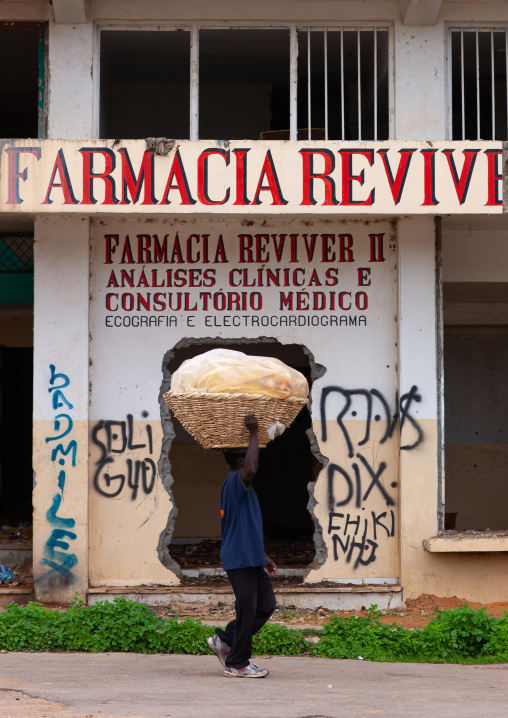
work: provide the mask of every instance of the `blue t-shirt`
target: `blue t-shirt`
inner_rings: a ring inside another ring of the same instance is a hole
[[[255,566],[264,566],[266,562],[264,548],[262,518],[258,498],[252,486],[247,490],[241,478],[242,470],[230,472],[223,484],[221,492],[221,526],[222,542],[220,556],[225,570]]]

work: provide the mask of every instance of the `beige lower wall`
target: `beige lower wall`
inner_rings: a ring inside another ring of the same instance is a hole
[[[438,533],[437,501],[438,481],[436,464],[437,450],[437,422],[423,419],[420,423],[425,437],[424,443],[425,450],[421,452],[401,452],[400,458],[401,476],[401,580],[404,600],[415,598],[424,593],[445,597],[456,596],[470,601],[481,602],[506,601],[508,594],[508,553],[477,553],[473,554],[451,553],[432,553],[425,550],[422,544],[424,540]]]
[[[508,600],[508,553],[473,553],[469,554],[455,553],[430,553],[422,549],[422,555],[415,560],[413,566],[414,575],[408,575],[403,581],[403,600],[417,597],[422,594],[431,594],[441,597],[456,596],[469,602],[487,603]]]
[[[114,423],[90,422],[89,523],[89,549],[90,585],[98,586],[174,585],[179,583],[178,577],[161,563],[157,551],[160,534],[165,530],[172,505],[170,498],[157,471],[152,483],[152,462],[157,468],[162,440],[162,428],[160,422],[133,420],[132,425],[131,449],[123,438],[130,435],[128,418],[116,418]],[[100,462],[104,450],[109,461],[101,467]],[[144,483],[142,465],[148,467]],[[148,427],[152,430],[152,442],[150,446]],[[139,468],[136,476],[136,461]]]
[[[83,421],[73,421],[71,430],[61,441],[53,438],[68,430],[70,423],[62,418],[60,409],[60,419],[55,422],[35,421],[33,427],[33,457],[34,479],[33,502],[33,559],[35,596],[38,601],[66,603],[71,601],[76,592],[84,599],[88,583],[88,514],[87,499],[88,447],[88,423]],[[65,452],[71,442],[75,442],[75,466],[73,466],[73,447],[67,455],[56,449],[60,444]]]
[[[432,554],[423,549],[423,541],[437,533],[437,422],[430,420],[419,420],[424,440],[414,450],[398,452],[398,440],[394,438],[380,445],[381,429],[377,424],[372,430],[371,441],[359,449],[377,471],[382,460],[388,465],[380,476],[381,484],[395,501],[395,506],[387,506],[385,498],[376,485],[358,508],[354,494],[343,506],[336,507],[334,525],[343,527],[328,533],[329,512],[328,477],[326,467],[315,484],[316,514],[322,526],[329,558],[322,567],[309,573],[308,581],[312,583],[327,579],[357,579],[400,578],[405,600],[427,592],[440,596],[456,596],[471,601],[505,600],[507,595],[508,557],[504,554]],[[178,583],[177,576],[162,565],[156,552],[160,534],[165,529],[172,504],[158,474],[152,491],[147,495],[140,480],[136,498],[126,480],[118,497],[106,497],[95,489],[94,480],[100,454],[97,439],[105,441],[104,426],[91,444],[89,505],[90,585],[123,586],[144,584],[171,585]],[[219,506],[220,488],[227,469],[222,456],[192,444],[174,444],[169,455],[174,482],[172,489],[179,514],[175,522],[175,537],[211,537],[220,535]],[[336,422],[328,422],[328,441],[319,443],[321,450],[335,465],[345,467],[355,483],[353,465],[360,460],[348,458]],[[133,451],[115,454],[113,464],[107,467],[111,476],[123,476],[126,471],[126,459],[141,460],[147,455],[146,421],[133,421],[133,444],[143,446]],[[386,510],[387,516],[378,519],[390,529],[390,510],[394,510],[395,536],[391,537],[381,525],[377,526],[376,548],[372,544],[372,511],[379,517]],[[334,534],[339,534],[343,545],[362,544],[365,517],[369,518],[365,546],[355,546],[348,563],[347,554],[335,540],[338,556],[334,557]],[[345,501],[349,492],[347,481],[335,472],[333,482],[336,502]],[[162,430],[158,422],[151,422],[153,437],[153,454],[157,465],[162,438]],[[362,422],[352,421],[345,424],[356,445],[363,437]],[[40,489],[38,518],[43,522],[52,493],[47,489],[43,503]],[[372,480],[362,468],[361,479],[364,494]],[[65,507],[73,505],[70,491],[60,514],[66,516]],[[113,479],[110,491],[114,493],[123,479]],[[315,422],[314,428],[318,440],[321,434],[319,423]],[[99,483],[104,492],[108,490],[102,474]],[[111,447],[119,449],[118,439],[114,439]],[[360,516],[358,531],[353,523]],[[364,562],[354,568],[359,556]],[[349,513],[349,528],[344,526]],[[400,487],[392,487],[392,483],[400,483]]]
[[[349,455],[344,435],[337,422],[329,419],[326,423],[326,442],[322,439],[321,422],[315,421],[313,427],[322,452],[329,461],[317,480],[314,491],[316,501],[315,514],[320,523],[327,552],[327,560],[323,565],[309,573],[306,580],[313,583],[328,579],[363,580],[386,578],[398,580],[400,571],[399,562],[399,488],[397,451],[398,439],[396,432],[393,437],[382,442],[386,429],[386,420],[382,419],[377,422],[373,420],[369,427],[370,438],[365,444],[366,420],[348,420],[343,422],[351,443],[353,456]],[[378,406],[373,413],[377,415]]]
[[[432,554],[423,549],[423,541],[437,533],[437,422],[430,420],[419,420],[424,440],[415,449],[398,453],[398,440],[396,436],[380,445],[381,429],[378,424],[372,428],[371,440],[357,451],[370,460],[377,471],[383,460],[387,465],[379,480],[396,504],[387,506],[385,497],[377,486],[373,486],[369,496],[357,508],[355,494],[342,506],[337,507],[333,525],[343,527],[328,532],[329,504],[327,467],[321,474],[315,486],[316,514],[321,524],[329,558],[322,567],[311,572],[307,580],[312,583],[327,579],[358,579],[401,578],[404,600],[427,592],[440,596],[456,596],[471,601],[505,600],[507,595],[508,556],[504,554]],[[109,498],[96,491],[93,480],[100,454],[98,446],[92,442],[90,460],[90,585],[121,586],[145,584],[170,585],[178,582],[177,576],[162,566],[157,554],[158,539],[166,524],[172,504],[158,474],[152,492],[147,496],[140,485],[136,498],[126,482],[118,497]],[[179,514],[175,522],[175,537],[218,536],[220,532],[219,509],[220,488],[227,469],[222,456],[193,444],[174,444],[169,455],[174,482],[172,488]],[[320,442],[320,448],[333,464],[342,466],[351,476],[356,487],[352,463],[359,463],[359,458],[349,458],[335,422],[328,422],[328,442]],[[133,426],[133,443],[146,445],[135,451],[116,455],[109,469],[111,475],[122,475],[127,457],[138,461],[147,453],[145,421],[134,421]],[[348,483],[335,472],[333,480],[335,501],[342,502],[348,497]],[[372,511],[390,530],[390,510],[394,510],[395,536],[389,536],[379,523],[373,548]],[[346,427],[355,445],[364,437],[361,421],[347,421]],[[162,438],[162,428],[152,421],[154,456],[158,457]],[[334,557],[334,534],[340,535],[342,545],[356,543],[349,562],[340,544],[335,541],[338,557]],[[372,480],[362,468],[361,481],[364,495]],[[361,547],[366,516],[368,520],[365,546]],[[321,434],[319,422],[315,422],[314,429],[319,440]],[[112,482],[111,492],[116,490],[120,479]],[[352,522],[359,518],[358,531]],[[405,443],[410,443],[408,434],[404,434]],[[364,561],[355,567],[358,556]],[[98,438],[105,439],[103,428]],[[349,527],[344,526],[349,513]]]

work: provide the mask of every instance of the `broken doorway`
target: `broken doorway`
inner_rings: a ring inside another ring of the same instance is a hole
[[[315,558],[314,539],[314,521],[307,507],[309,500],[308,483],[316,480],[322,466],[311,450],[311,419],[308,409],[304,407],[291,427],[260,451],[259,468],[253,484],[260,500],[265,536],[265,550],[288,575],[303,575],[304,570]],[[169,553],[181,566],[184,577],[211,574],[222,567],[220,560],[220,493],[222,484],[229,470],[224,458],[215,450],[204,450],[185,430],[176,418],[172,418],[175,435],[168,455],[171,466],[173,500],[178,512],[173,527]],[[168,376],[178,368],[183,361],[214,348],[222,347],[254,355],[275,357],[304,374],[311,386],[312,359],[301,345],[284,345],[272,340],[245,341],[234,342],[181,342],[167,356],[165,367]]]

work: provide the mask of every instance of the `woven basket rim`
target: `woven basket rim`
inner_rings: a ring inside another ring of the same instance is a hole
[[[252,400],[266,400],[302,403],[306,403],[309,397],[275,397],[262,394],[230,393],[215,393],[194,391],[192,392],[178,392],[168,391],[162,397],[173,397],[177,398],[181,397],[190,398],[194,397],[215,399],[226,398],[234,398]]]

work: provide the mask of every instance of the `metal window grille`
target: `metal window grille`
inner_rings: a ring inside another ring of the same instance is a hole
[[[33,236],[21,234],[0,234],[0,273],[23,273],[21,274],[33,273],[34,266],[33,253]]]
[[[496,28],[451,28],[449,34],[451,89],[451,134],[453,140],[508,140],[508,96],[507,87],[508,65],[508,30]]]
[[[299,65],[298,86],[300,126],[307,127],[307,136],[300,139],[383,140],[389,138],[389,83],[388,79],[389,57],[389,38],[387,29],[377,28],[318,29],[306,28],[298,31],[298,61]],[[301,101],[302,96],[306,96],[305,110]]]

